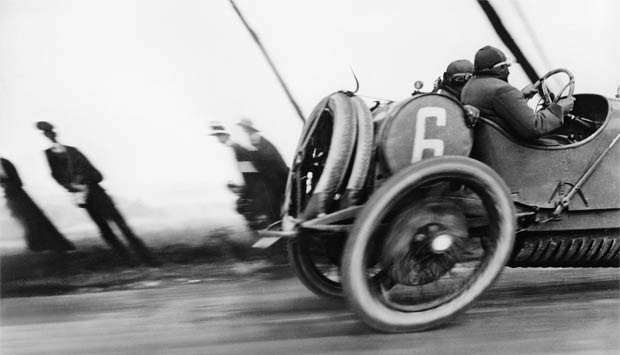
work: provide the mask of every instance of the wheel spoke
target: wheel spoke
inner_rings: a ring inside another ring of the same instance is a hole
[[[382,272],[395,278],[396,287],[383,287],[380,292],[383,303],[390,308],[406,312],[418,312],[436,307],[458,296],[462,288],[476,279],[482,270],[481,266],[488,255],[482,247],[481,240],[468,235],[466,218],[458,206],[451,202],[446,195],[441,193],[441,185],[435,185],[430,191],[434,191],[432,198],[409,206],[394,218],[383,245],[388,248],[393,255],[385,254],[382,260],[389,256],[393,258]],[[432,241],[434,237],[446,234],[450,236],[448,249],[433,252]],[[461,191],[467,191],[471,194],[471,190],[462,185]],[[449,182],[443,185],[450,186]],[[402,250],[403,246],[408,250]]]

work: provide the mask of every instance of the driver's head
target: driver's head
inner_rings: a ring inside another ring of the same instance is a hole
[[[509,74],[509,69],[511,62],[507,60],[505,54],[497,48],[490,46],[486,46],[477,51],[474,61],[474,75],[488,75],[495,76],[503,80],[507,81]]]

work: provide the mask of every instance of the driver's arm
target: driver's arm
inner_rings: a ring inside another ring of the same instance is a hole
[[[514,134],[523,139],[528,140],[534,140],[562,126],[563,122],[563,111],[561,106],[557,104],[551,104],[546,108],[537,112],[528,106],[525,98],[522,92],[510,85],[506,85],[498,89],[493,98],[493,106],[494,110],[505,122],[512,130]]]
[[[538,91],[537,87],[533,84],[527,84],[521,91],[521,92],[526,100],[528,100],[534,96]]]

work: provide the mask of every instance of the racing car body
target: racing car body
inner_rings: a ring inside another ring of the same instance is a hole
[[[476,145],[472,156],[493,168],[505,181],[515,202],[540,209],[554,209],[587,171],[620,134],[620,101],[593,94],[576,95],[574,114],[581,117],[585,117],[592,122],[590,127],[579,126],[570,122],[559,130],[557,134],[579,137],[578,141],[556,146],[549,146],[530,144],[520,141],[498,125],[487,120],[476,131]],[[604,163],[597,165],[583,186],[579,187],[578,195],[571,199],[566,207],[568,213],[567,218],[533,228],[539,230],[558,230],[577,229],[590,230],[594,228],[618,228],[620,221],[620,180],[617,175],[620,170],[620,147],[614,143],[611,150],[604,154]]]
[[[298,277],[310,290],[324,297],[346,297],[362,320],[375,329],[392,332],[415,331],[435,326],[465,309],[491,285],[505,266],[545,267],[618,267],[620,251],[620,145],[620,101],[593,94],[577,94],[573,113],[554,134],[566,143],[552,145],[520,141],[500,126],[453,99],[439,94],[417,94],[403,101],[378,107],[371,112],[360,98],[349,92],[337,92],[322,100],[311,114],[302,132],[289,178],[282,222],[278,230],[265,231],[264,235],[288,238],[289,260]]]

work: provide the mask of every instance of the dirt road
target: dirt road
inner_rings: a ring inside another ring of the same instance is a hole
[[[239,280],[194,280],[172,286],[154,283],[144,285],[145,289],[74,294],[58,296],[8,298],[2,299],[1,354],[270,354],[529,354],[618,354],[620,347],[620,299],[619,274],[617,269],[507,269],[497,284],[468,311],[441,328],[420,333],[392,335],[376,333],[365,327],[343,303],[327,301],[314,296],[286,271],[274,277],[245,277]]]

